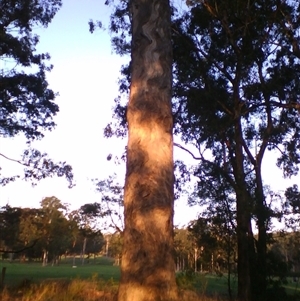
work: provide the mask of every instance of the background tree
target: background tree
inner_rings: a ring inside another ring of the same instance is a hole
[[[91,254],[95,255],[100,253],[105,243],[102,233],[96,226],[95,220],[98,214],[98,206],[94,204],[85,204],[78,210],[73,211],[69,214],[67,205],[63,204],[60,200],[53,196],[44,198],[41,202],[41,208],[13,208],[7,205],[1,208],[0,213],[0,230],[1,234],[0,247],[0,252],[13,259],[28,260],[35,259],[42,260],[43,265],[47,265],[50,260],[54,264],[58,264],[62,255],[79,255],[83,256],[83,245],[88,258]]]
[[[33,258],[41,257],[41,249],[39,246],[39,241],[42,237],[40,229],[40,224],[42,212],[40,209],[30,208],[21,209],[21,214],[19,224],[20,229],[19,234],[19,239],[23,246],[29,248],[25,250],[27,251],[22,252],[23,258],[24,259],[27,257],[29,260]]]
[[[293,186],[287,188],[284,194],[284,196],[278,195],[281,199],[282,203],[282,208],[284,224],[285,224],[284,232],[279,235],[278,243],[280,246],[280,253],[285,259],[286,264],[296,273],[297,276],[300,271],[300,256],[299,258],[300,234],[299,224],[300,216],[300,193],[298,185],[294,184]]]
[[[59,256],[63,254],[67,250],[70,243],[71,235],[71,230],[69,226],[69,223],[65,216],[64,211],[66,210],[66,206],[62,204],[60,200],[53,196],[44,198],[41,202],[41,206],[42,214],[40,217],[40,228],[42,237],[41,241],[43,248],[43,265],[47,265],[49,260],[54,261],[51,263],[57,263]]]
[[[234,221],[228,220],[224,214],[224,210],[216,211],[211,211],[213,208],[207,208],[202,215],[201,213],[198,219],[190,222],[187,228],[195,243],[199,255],[199,260],[201,264],[201,269],[215,273],[220,276],[223,276],[223,272],[227,274],[227,281],[228,295],[231,300],[233,296],[232,291],[232,274],[236,272],[237,248],[236,229]]]
[[[58,105],[54,102],[56,94],[48,86],[46,75],[53,67],[46,62],[50,59],[49,53],[36,53],[36,47],[39,41],[39,37],[33,33],[35,27],[40,26],[47,27],[62,4],[61,0],[19,0],[15,1],[0,1],[0,26],[1,46],[0,58],[3,67],[0,71],[0,138],[7,138],[14,137],[21,134],[27,139],[27,147],[21,159],[10,158],[7,154],[0,153],[1,157],[24,165],[24,179],[31,180],[35,183],[39,180],[51,175],[65,176],[72,187],[73,176],[71,167],[64,162],[54,163],[47,155],[31,147],[31,142],[43,138],[44,131],[54,129],[55,125],[53,118],[59,110]],[[21,176],[19,175],[0,176],[0,184],[4,185]]]
[[[22,247],[21,246],[18,237],[19,237],[20,227],[20,220],[22,209],[17,207],[11,207],[8,205],[5,206],[1,207],[0,216],[1,241],[1,251],[13,252],[13,250],[17,250]]]
[[[278,165],[282,167],[286,176],[296,173],[299,155],[298,148],[299,124],[296,97],[299,93],[299,61],[292,49],[290,42],[287,38],[285,26],[282,21],[283,16],[289,19],[294,29],[297,27],[298,4],[272,1],[229,2],[223,1],[196,1],[190,3],[191,10],[174,21],[174,110],[176,125],[175,130],[186,143],[192,143],[199,151],[200,164],[196,174],[207,183],[206,188],[222,176],[222,182],[233,189],[236,196],[238,253],[239,300],[266,299],[267,277],[267,249],[270,220],[273,214],[266,204],[266,194],[263,184],[261,169],[263,159],[267,150],[280,149]],[[257,240],[253,234],[251,220],[255,220],[258,232]]]
[[[30,208],[10,207],[9,204],[5,206],[1,207],[0,214],[0,227],[1,235],[0,248],[0,252],[5,254],[6,256],[10,256],[11,260],[18,256],[26,256],[25,255],[29,258],[33,258],[37,253],[38,243],[41,238],[39,226],[41,211],[40,209]]]
[[[107,233],[106,238],[108,242],[106,255],[115,259],[115,265],[120,265],[122,258],[122,254],[123,240],[122,233],[121,233],[118,231],[117,231],[112,234],[108,234]]]
[[[82,205],[78,211],[79,232],[82,239],[82,247],[81,252],[82,264],[84,264],[84,260],[86,252],[88,252],[87,247],[92,248],[90,246],[94,244],[99,244],[99,238],[102,244],[104,244],[103,238],[101,233],[98,227],[98,218],[106,215],[105,211],[104,213],[100,203],[94,202],[96,203],[89,203]],[[96,249],[93,250],[95,251],[90,253],[96,252]],[[100,252],[102,245],[99,250]]]
[[[106,216],[107,218],[104,227],[105,229],[112,228],[120,233],[122,233],[124,229],[124,217],[123,213],[124,209],[124,186],[119,184],[117,180],[117,175],[116,174],[109,176],[107,180],[102,180],[94,179],[93,181],[96,186],[96,191],[101,194],[101,203],[102,217]]]
[[[201,251],[201,260],[203,264],[206,271],[214,271],[215,268],[213,259],[218,257],[218,238],[215,234],[212,226],[207,219],[203,218],[197,219],[199,220],[191,221],[188,227],[188,230],[192,235],[196,244],[195,244]]]
[[[80,227],[77,234],[76,239],[77,240],[72,243],[72,246],[71,251],[74,257],[73,258],[73,265],[75,265],[75,261],[76,261],[75,255],[80,255],[81,259],[81,264],[83,265],[87,262],[88,264],[91,256],[92,255],[94,255],[94,260],[97,253],[98,254],[99,254],[105,244],[105,241],[103,235],[100,230],[88,228],[84,228]]]
[[[73,264],[75,267],[76,253],[77,249],[76,247],[78,243],[80,232],[80,221],[79,210],[74,210],[69,213],[68,214],[69,225],[70,233],[70,244],[68,249],[68,253],[72,255],[73,255]],[[79,254],[81,253],[79,252],[78,252]]]
[[[193,243],[193,239],[191,238],[187,229],[185,228],[175,228],[174,233],[174,242],[175,256],[176,270],[184,271],[190,269],[194,269],[194,260],[192,259],[198,260],[193,257],[195,253],[194,252],[194,248],[196,247]]]

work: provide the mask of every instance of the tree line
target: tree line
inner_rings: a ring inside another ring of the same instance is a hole
[[[74,258],[80,256],[82,265],[86,257],[100,253],[105,245],[105,239],[96,221],[96,217],[99,213],[99,206],[96,204],[86,204],[82,206],[77,210],[69,211],[67,206],[55,197],[46,197],[41,202],[41,208],[28,208],[12,207],[7,205],[0,208],[0,229],[1,233],[0,250],[2,257],[12,260],[17,259],[24,261],[41,261],[43,265],[52,264],[57,264],[63,256],[73,256]]]

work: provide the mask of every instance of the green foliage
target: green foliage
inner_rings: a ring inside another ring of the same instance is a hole
[[[101,204],[98,204],[99,208],[101,208],[101,215],[109,217],[109,221],[107,225],[104,226],[107,228],[111,228],[115,231],[122,232],[124,227],[123,222],[123,206],[124,186],[120,184],[117,180],[117,175],[113,174],[106,179],[105,180],[93,179],[93,183],[94,183],[96,187],[96,191],[101,194]]]
[[[177,270],[183,271],[189,269],[193,269],[195,264],[194,260],[195,250],[195,245],[193,237],[190,236],[188,230],[184,228],[175,228],[174,233],[174,241],[175,257],[175,261]]]
[[[215,201],[215,208],[234,193],[236,197],[239,273],[240,280],[247,273],[251,278],[253,298],[264,300],[268,270],[266,251],[268,242],[267,238],[274,212],[266,203],[266,195],[261,172],[262,161],[267,150],[281,149],[278,160],[278,166],[282,167],[285,176],[297,174],[299,159],[299,140],[300,126],[295,95],[299,95],[299,80],[300,62],[288,37],[298,40],[298,34],[291,33],[282,21],[283,16],[289,19],[294,29],[299,27],[297,19],[299,4],[288,2],[264,1],[242,2],[213,1],[191,2],[190,10],[175,18],[173,35],[174,43],[174,101],[175,131],[185,143],[191,143],[199,148],[199,164],[191,172],[200,179],[195,188],[194,197],[198,197],[201,204]],[[251,220],[256,221],[258,232],[257,239],[248,237],[252,235]],[[242,298],[246,282],[238,288]],[[245,261],[249,261],[249,271],[245,271],[248,265]],[[276,46],[273,40],[276,35]],[[231,213],[235,207],[230,207]]]
[[[13,208],[7,205],[6,206],[1,208],[0,214],[0,218],[1,240],[1,247],[2,249],[7,247],[8,248],[12,249],[18,245],[19,225],[19,223],[21,215],[21,209],[19,208]]]
[[[1,234],[0,249],[0,253],[8,254],[11,253],[11,259],[20,258],[23,260],[32,260],[44,257],[44,265],[47,265],[48,261],[54,264],[58,264],[59,259],[62,255],[67,253],[76,254],[82,254],[84,244],[85,248],[85,254],[99,254],[104,244],[104,237],[99,229],[89,227],[88,221],[84,219],[84,225],[75,213],[68,214],[68,207],[55,197],[46,197],[41,202],[41,208],[14,208],[7,205],[1,208],[0,213],[0,230]]]
[[[13,137],[22,132],[29,139],[38,139],[44,136],[41,130],[51,130],[55,125],[51,117],[59,111],[58,107],[54,102],[55,94],[52,90],[48,89],[48,84],[46,80],[46,72],[51,70],[53,66],[45,64],[50,58],[49,53],[35,54],[36,47],[39,41],[39,37],[33,33],[34,26],[40,26],[47,27],[62,4],[60,0],[37,1],[25,0],[19,1],[1,1],[0,9],[1,13],[1,21],[0,25],[1,33],[1,59],[6,65],[5,69],[1,69],[1,83],[0,98],[1,102],[0,117],[0,132],[2,137]],[[35,73],[31,73],[25,72],[27,67],[32,67],[39,70]]]
[[[97,274],[99,278],[107,281],[113,279],[114,281],[118,281],[120,277],[120,268],[111,264],[113,263],[107,264],[107,260],[104,265],[102,257],[97,257],[91,264],[79,265],[75,268],[72,267],[73,259],[69,257],[65,260],[62,260],[58,266],[47,266],[43,267],[39,262],[23,263],[18,263],[14,262],[10,263],[6,260],[1,262],[0,267],[6,266],[7,268],[5,280],[5,284],[10,287],[13,286],[17,286],[22,283],[24,279],[27,279],[33,283],[39,283],[48,279],[57,280],[67,280],[79,278],[82,279],[89,279],[95,274]]]
[[[123,240],[122,233],[116,232],[114,234],[110,235],[111,234],[106,235],[107,243],[109,244],[108,247],[108,252],[107,256],[109,256],[115,258],[115,263],[119,266],[122,256]]]
[[[300,207],[300,193],[298,187],[295,183],[292,187],[288,187],[285,192],[283,197],[282,198],[283,208],[284,216],[283,214],[283,219],[288,230],[289,229],[290,229],[294,232],[298,232],[299,230]]]
[[[232,229],[231,220],[227,216],[222,216],[215,211],[211,212],[208,208],[203,214],[198,217],[198,219],[190,222],[187,229],[189,233],[190,238],[198,249],[198,262],[200,262],[203,269],[209,271],[220,273],[224,273],[225,271],[230,274],[235,270],[231,267],[235,265],[235,255],[237,247],[236,240],[236,230],[234,226]]]
[[[31,148],[31,142],[44,137],[44,131],[50,131],[54,129],[55,125],[53,118],[58,112],[59,108],[55,101],[56,93],[49,88],[45,73],[50,72],[53,66],[48,62],[51,56],[47,53],[36,53],[36,48],[39,42],[39,36],[33,33],[36,27],[47,27],[62,4],[61,0],[19,0],[15,1],[0,1],[0,23],[1,49],[0,58],[2,65],[0,72],[0,138],[7,138],[14,137],[21,134],[25,136],[28,144],[21,160],[12,159],[1,153],[0,154],[3,158],[16,162],[25,166],[24,175],[24,180],[30,180],[34,183],[48,176],[56,175],[60,177],[65,176],[72,187],[73,176],[71,166],[63,162],[54,163],[46,154]],[[0,185],[5,185],[17,179],[20,175],[0,176]]]
[[[188,290],[195,290],[202,294],[206,292],[207,284],[208,282],[204,274],[198,274],[191,270],[185,270],[187,271],[181,272],[176,274],[176,281],[179,288],[179,289]]]

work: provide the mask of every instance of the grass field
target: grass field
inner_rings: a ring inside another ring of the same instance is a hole
[[[113,279],[119,282],[120,274],[120,270],[118,266],[113,266],[113,262],[107,258],[99,258],[96,260],[91,260],[91,263],[87,263],[82,266],[78,260],[76,268],[73,267],[72,260],[62,261],[59,265],[51,266],[51,264],[44,267],[39,263],[12,263],[5,261],[0,262],[0,271],[2,267],[6,267],[5,284],[8,286],[17,286],[25,280],[32,282],[38,282],[51,279],[76,279],[74,278],[86,279],[90,278],[97,274],[98,278],[106,280]]]
[[[113,261],[108,258],[102,257],[95,260],[90,260],[90,262],[83,265],[80,264],[80,260],[78,258],[76,268],[73,267],[73,262],[71,259],[62,261],[59,265],[55,266],[48,265],[44,267],[39,263],[20,263],[16,262],[12,263],[5,261],[0,262],[0,271],[4,266],[6,267],[5,284],[8,287],[17,287],[21,285],[25,282],[34,283],[40,283],[44,281],[54,280],[91,279],[97,276],[97,278],[105,281],[109,280],[113,280],[114,284],[118,282],[120,278],[120,271],[119,267],[113,265]],[[221,277],[200,275],[191,278],[183,273],[178,275],[178,280],[179,286],[185,289],[195,289],[199,292],[205,294],[227,296],[227,285],[225,277]],[[233,287],[236,287],[234,280],[233,283]]]
[[[16,288],[21,286],[25,283],[33,283],[38,284],[47,281],[61,282],[73,280],[74,283],[78,283],[74,286],[84,285],[82,281],[100,280],[103,284],[110,280],[110,285],[114,286],[115,289],[120,278],[120,270],[118,266],[114,266],[112,260],[108,258],[102,257],[91,261],[82,266],[78,258],[76,264],[78,265],[74,268],[72,259],[62,261],[59,265],[42,267],[41,263],[19,263],[15,262],[11,263],[7,261],[0,261],[0,270],[6,266],[5,285],[9,288]],[[201,295],[212,296],[220,296],[225,298],[228,296],[227,285],[227,281],[226,277],[220,277],[213,275],[208,275],[200,274],[189,276],[188,274],[180,273],[176,276],[180,288],[191,290],[196,289]],[[286,287],[290,295],[300,294],[300,284],[289,278]],[[233,297],[235,295],[237,284],[237,279],[232,276],[232,283]]]

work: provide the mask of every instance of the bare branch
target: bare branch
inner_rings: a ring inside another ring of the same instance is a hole
[[[200,157],[197,157],[189,150],[183,146],[179,144],[174,142],[173,145],[185,151],[190,154],[193,158],[193,159],[197,160],[201,160],[204,158]]]
[[[6,253],[4,254],[13,253],[20,253],[26,250],[33,248],[36,244],[39,239],[37,239],[29,246],[27,246],[21,249],[15,250],[8,250],[0,249],[0,253]]]
[[[0,156],[4,157],[4,158],[13,162],[15,162],[27,167],[30,165],[28,164],[27,164],[19,160],[17,160],[10,158],[5,155],[1,153],[0,152]]]

